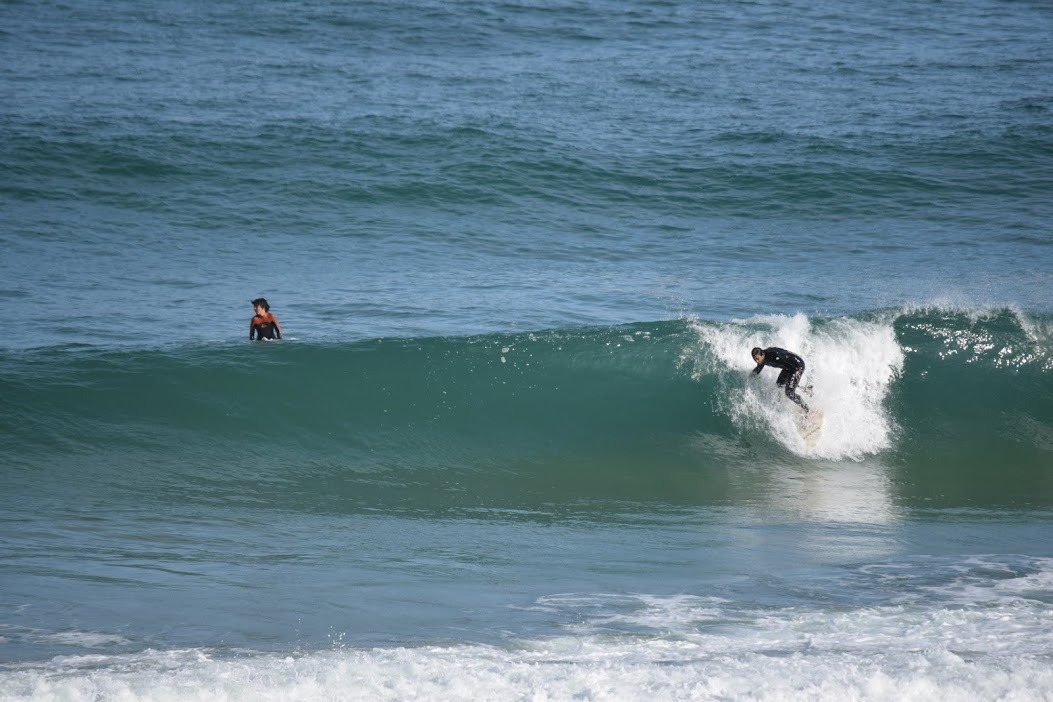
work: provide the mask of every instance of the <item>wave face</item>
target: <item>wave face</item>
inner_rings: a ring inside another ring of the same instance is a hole
[[[1049,320],[1005,309],[971,313],[936,308],[882,311],[839,318],[767,317],[738,322],[684,320],[506,335],[376,340],[341,344],[282,343],[109,350],[70,346],[2,356],[0,448],[7,457],[4,480],[16,490],[32,493],[40,486],[75,484],[77,490],[118,492],[136,500],[255,501],[282,508],[427,510],[482,505],[528,508],[593,499],[708,502],[732,499],[727,475],[747,475],[756,466],[805,461],[878,461],[892,468],[901,498],[1053,506],[1047,474],[1053,451],[1053,369]],[[773,368],[753,377],[749,348],[756,346],[787,346],[806,358],[813,405],[825,413],[824,433],[815,448],[806,448],[792,421],[797,412],[776,387]],[[685,493],[683,483],[688,477],[703,486]]]

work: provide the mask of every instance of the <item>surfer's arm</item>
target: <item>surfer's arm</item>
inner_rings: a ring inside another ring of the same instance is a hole
[[[282,331],[279,323],[276,317],[272,316],[271,319],[273,326],[275,334],[275,338],[280,339],[282,338]]]
[[[764,363],[760,363],[753,369],[752,374],[760,374],[760,373],[763,369],[765,365]]]
[[[254,340],[254,338],[257,327],[256,328],[255,317],[250,322],[249,340]]]

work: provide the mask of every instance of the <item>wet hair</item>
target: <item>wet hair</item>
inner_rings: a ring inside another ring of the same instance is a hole
[[[751,352],[751,357],[755,357],[759,354],[763,354],[765,352],[759,347],[754,347]]]
[[[256,299],[251,302],[254,307],[262,307],[265,311],[269,312],[269,305],[266,299],[261,297]]]

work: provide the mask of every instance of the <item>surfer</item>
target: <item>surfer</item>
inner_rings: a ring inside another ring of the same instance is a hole
[[[785,388],[785,394],[788,398],[802,407],[807,415],[810,411],[808,407],[795,391],[805,370],[805,362],[800,356],[781,348],[775,347],[770,347],[766,349],[756,347],[750,352],[757,366],[751,373],[759,375],[763,368],[767,365],[782,369],[775,384]]]
[[[268,340],[281,339],[282,333],[277,318],[270,311],[269,304],[265,298],[257,298],[251,302],[256,314],[251,318],[249,339]]]

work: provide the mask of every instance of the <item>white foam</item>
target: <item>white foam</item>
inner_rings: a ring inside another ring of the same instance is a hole
[[[951,582],[967,585],[979,578],[1005,599],[988,598],[975,603],[925,595],[904,604],[846,607],[757,605],[712,596],[584,593],[561,593],[540,598],[532,608],[563,624],[559,636],[510,640],[503,646],[472,644],[364,649],[342,647],[306,653],[220,652],[205,649],[149,650],[134,654],[65,656],[43,662],[0,666],[0,700],[41,702],[56,700],[172,701],[427,700],[802,700],[825,699],[882,700],[1048,700],[1053,694],[1053,629],[1048,625],[1053,604],[1027,596],[1040,589],[1047,595],[1053,560],[1037,558],[1015,563],[999,557],[974,556],[946,563],[943,569],[962,573]],[[873,578],[890,569],[912,571],[912,563],[891,563],[864,572]],[[994,571],[1019,577],[982,577]],[[920,586],[931,576],[918,574]]]
[[[64,645],[94,648],[108,646],[129,644],[128,640],[120,636],[87,632],[63,632],[48,635],[42,638],[53,643]]]
[[[883,405],[894,380],[902,373],[904,356],[890,320],[875,322],[840,318],[816,328],[805,314],[790,316],[767,316],[730,324],[692,323],[701,345],[686,350],[680,359],[693,362],[696,378],[707,372],[733,372],[742,384],[727,386],[726,409],[739,426],[765,426],[774,438],[795,453],[829,459],[859,459],[890,447],[896,426]],[[808,404],[826,415],[821,437],[814,448],[808,450],[795,425],[799,412],[783,395],[782,389],[774,385],[775,372],[767,369],[758,378],[748,375],[755,366],[750,356],[751,347],[779,346],[800,354],[806,361],[807,369],[800,385],[813,385],[814,397],[804,399]]]
[[[299,655],[245,652],[221,657],[207,650],[146,651],[137,655],[70,657],[0,671],[0,700],[216,701],[381,700],[781,700],[847,699],[860,700],[1048,700],[1053,693],[1053,669],[1048,664],[1051,646],[1047,607],[1037,606],[1012,611],[988,608],[911,611],[901,607],[867,608],[841,612],[810,610],[734,611],[733,605],[715,598],[621,596],[623,613],[610,613],[611,597],[601,597],[595,604],[606,615],[581,618],[561,637],[511,642],[505,646],[464,645],[330,650]],[[543,606],[591,609],[590,596],[556,596]]]
[[[807,606],[764,609],[744,606],[722,598],[685,595],[668,596],[567,594],[542,598],[538,607],[567,614],[568,646],[579,647],[583,640],[604,641],[603,633],[621,632],[631,634],[621,638],[608,635],[606,642],[616,650],[627,651],[645,635],[656,646],[672,645],[684,653],[683,661],[706,657],[764,653],[783,656],[805,653],[815,655],[820,663],[823,653],[852,653],[862,656],[893,652],[933,650],[968,651],[979,658],[991,654],[1041,656],[1053,653],[1053,632],[1047,624],[1053,607],[1047,602],[1019,597],[987,598],[973,605],[950,598],[935,607],[931,598],[918,599],[914,604],[835,609]],[[1035,584],[1033,574],[1018,579],[1024,591]],[[1039,561],[1039,573],[1049,574]],[[546,648],[551,649],[554,643],[545,641]]]
[[[1053,603],[1053,558],[1027,557],[1023,565],[1007,563],[1004,556],[973,556],[959,563],[943,567],[955,574],[953,578],[924,588],[944,600],[967,606],[981,604],[988,606],[1004,607],[1007,612],[1014,614],[1023,606],[1027,607],[1034,603]]]

